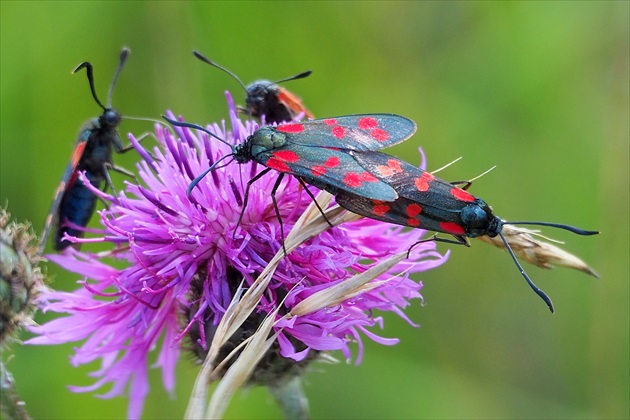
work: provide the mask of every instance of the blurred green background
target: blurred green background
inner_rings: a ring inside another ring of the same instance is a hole
[[[305,381],[313,418],[628,418],[629,414],[629,181],[629,2],[207,2],[1,2],[1,201],[18,220],[31,220],[39,230],[82,121],[100,113],[90,94],[85,76],[69,74],[77,64],[88,59],[94,64],[97,89],[103,101],[123,45],[133,50],[114,94],[114,105],[125,115],[157,117],[168,108],[192,121],[213,121],[226,116],[223,90],[230,89],[243,102],[237,83],[193,58],[191,49],[198,49],[235,72],[247,83],[257,78],[279,79],[312,68],[312,77],[287,84],[318,117],[370,112],[400,113],[418,122],[420,134],[391,151],[417,164],[417,147],[424,147],[432,170],[462,155],[463,159],[440,174],[448,180],[468,179],[497,164],[498,168],[475,183],[471,191],[487,200],[501,217],[511,220],[547,220],[602,230],[601,236],[588,238],[547,230],[552,237],[568,241],[565,248],[584,258],[601,274],[601,281],[566,269],[547,271],[527,266],[528,273],[552,298],[558,312],[553,316],[530,290],[506,254],[475,241],[472,248],[454,247],[448,265],[423,275],[425,307],[416,302],[407,313],[421,328],[413,328],[394,316],[387,316],[384,335],[402,337],[399,346],[385,347],[368,343],[363,365],[315,365]],[[53,347],[15,347],[9,366],[34,418],[124,418],[127,399],[100,400],[89,394],[72,394],[64,386],[92,384],[86,373],[99,367],[72,369],[67,361],[73,345]],[[185,359],[179,364],[176,399],[167,397],[156,369],[144,414],[146,418],[181,418],[197,368]],[[265,388],[236,394],[227,415],[232,418],[272,418],[281,414]],[[76,277],[51,267],[56,289],[74,290]],[[142,133],[150,127],[144,122],[124,121],[120,132]],[[134,156],[115,156],[120,166],[133,167]]]

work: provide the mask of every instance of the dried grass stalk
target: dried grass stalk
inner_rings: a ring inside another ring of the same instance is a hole
[[[551,269],[555,265],[571,268],[584,272],[595,277],[599,278],[598,274],[592,269],[582,260],[576,256],[550,243],[534,238],[534,235],[543,238],[536,230],[532,230],[504,224],[502,232],[510,246],[516,255],[525,261],[536,266],[547,269]],[[499,236],[492,238],[485,236],[477,237],[481,241],[505,250],[505,245],[502,241]]]
[[[219,324],[205,360],[195,382],[185,417],[191,419],[220,417],[223,413],[236,389],[244,384],[260,359],[275,340],[275,336],[267,338],[272,327],[275,314],[267,319],[247,344],[239,358],[230,368],[213,394],[207,410],[205,410],[209,384],[214,379],[219,368],[215,363],[219,350],[247,319],[257,306],[273,275],[278,264],[285,255],[281,248],[241,298],[237,294]],[[333,196],[323,190],[317,197],[316,202],[310,204],[285,239],[286,252],[289,253],[304,242],[333,226],[349,221],[361,219],[361,217],[336,206],[325,211],[325,219],[320,210],[327,207]]]

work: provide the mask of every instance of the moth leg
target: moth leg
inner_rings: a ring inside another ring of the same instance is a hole
[[[107,162],[103,164],[103,173],[105,180],[105,184],[102,191],[105,192],[109,188],[112,192],[113,196],[115,197],[117,196],[117,192],[115,188],[109,172],[111,170],[133,178],[137,183],[138,181],[135,174],[121,167],[117,166],[112,163]],[[108,207],[108,203],[104,202],[107,209]]]
[[[118,143],[115,142],[114,145],[118,144],[120,146],[116,147],[115,146],[115,151],[119,154],[123,154],[129,151],[134,149],[134,146],[131,144],[128,145],[123,147],[122,145],[122,141]],[[146,132],[137,137],[137,141],[140,143],[141,142],[145,139],[150,136],[157,140],[156,135],[151,132]]]
[[[124,154],[133,149],[135,147],[131,144],[123,147],[120,139],[118,142],[114,142],[115,150],[118,154]],[[146,132],[137,137],[138,144],[145,139],[150,136],[157,140],[157,138],[153,132]],[[155,156],[148,150],[146,151],[153,160],[156,160]]]
[[[266,168],[251,178],[247,183],[243,199],[242,209],[233,232],[233,240],[236,230],[236,228],[240,225],[246,209],[249,197],[249,193],[251,185],[271,170],[270,168]]]
[[[296,177],[314,203],[321,214],[331,228],[334,227],[327,217],[324,211],[319,204],[316,199],[316,198],[309,189],[308,189],[306,184],[302,178],[298,177]]]
[[[105,166],[106,171],[104,172],[108,172],[110,170],[120,173],[134,179],[136,182],[138,181],[135,174],[132,172],[124,168],[115,165],[110,163],[106,163]]]
[[[431,241],[438,242],[453,244],[457,245],[461,245],[469,247],[470,245],[468,238],[464,236],[458,235],[453,235],[454,239],[450,239],[438,237],[438,233],[434,233],[431,237],[421,240],[415,243],[408,249],[407,254],[407,258],[409,258],[410,253],[413,248],[419,244]]]
[[[496,168],[496,165],[479,175],[469,180],[465,181],[455,181],[450,183],[455,186],[463,185],[462,187],[458,187],[464,190],[466,190],[472,185],[473,181],[474,181],[480,178]]]
[[[468,180],[470,181],[454,181],[449,183],[452,185],[461,188],[462,190],[466,190],[473,184],[473,180]],[[462,185],[464,186],[459,186]]]
[[[285,237],[283,223],[281,215],[277,204],[276,193],[284,176],[284,173],[281,173],[277,178],[275,183],[271,191],[271,196],[277,218],[279,222],[280,229],[282,241],[282,247],[284,252],[285,258],[287,254],[285,244]]]

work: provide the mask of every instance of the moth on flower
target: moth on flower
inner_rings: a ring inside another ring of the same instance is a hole
[[[283,238],[269,192],[276,182],[276,174],[266,174],[250,187],[249,201],[239,224],[246,182],[263,168],[258,163],[220,166],[203,179],[189,196],[187,190],[190,182],[230,150],[229,146],[212,140],[204,133],[177,127],[174,132],[158,124],[155,133],[159,145],[149,154],[131,134],[130,140],[143,159],[138,165],[138,184],[131,182],[116,197],[92,187],[92,191],[110,205],[99,213],[103,227],[97,237],[73,239],[78,243],[99,242],[109,244],[110,250],[93,254],[70,249],[66,254],[47,256],[51,261],[81,276],[81,288],[71,292],[51,291],[42,296],[44,309],[65,315],[34,329],[39,336],[30,340],[29,344],[57,344],[80,341],[71,363],[79,365],[101,360],[102,367],[92,374],[99,379],[91,386],[70,388],[77,392],[92,392],[112,382],[113,388],[103,396],[129,395],[129,418],[140,418],[148,392],[147,369],[155,357],[167,390],[174,391],[174,370],[183,349],[191,352],[203,361],[224,314],[255,281],[282,247]],[[437,252],[434,241],[414,247],[409,258],[399,261],[355,293],[327,308],[300,312],[287,321],[287,315],[302,302],[375,267],[390,255],[405,252],[426,233],[368,219],[364,219],[327,229],[301,244],[278,262],[256,306],[218,356],[223,357],[249,337],[270,314],[277,323],[270,331],[277,336],[250,376],[249,383],[276,387],[303,373],[311,362],[329,351],[340,350],[345,358],[361,362],[364,337],[384,345],[395,345],[399,340],[377,335],[375,329],[385,327],[380,313],[393,312],[413,325],[403,312],[412,299],[421,299],[422,284],[409,278],[411,274],[436,268],[448,259]],[[300,183],[288,176],[275,194],[283,223],[289,232],[313,200]],[[226,129],[225,122],[208,125],[206,129],[233,144],[242,143],[257,127],[256,122],[239,120],[233,101],[227,94],[231,129]]]

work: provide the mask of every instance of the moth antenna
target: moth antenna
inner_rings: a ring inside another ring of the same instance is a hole
[[[208,130],[198,125],[190,123],[178,121],[174,120],[162,115],[162,119],[163,118],[172,125],[175,126],[196,129],[204,132],[210,136],[216,139],[229,146],[234,151],[234,146],[228,143],[228,142],[212,133]],[[194,188],[206,175],[217,167],[217,165],[225,159],[233,156],[233,153],[224,156],[219,159],[200,175],[195,178],[189,185],[187,189],[187,196],[189,196]]]
[[[545,226],[557,228],[569,231],[576,234],[586,236],[599,234],[599,231],[593,231],[585,230],[572,226],[563,224],[559,224],[547,222],[537,222],[523,221],[515,222],[509,221],[511,222],[502,222],[502,224],[519,225],[532,225]]]
[[[160,125],[168,128],[168,125],[163,121],[158,119],[147,117],[127,116],[125,116],[125,120],[145,121],[149,122],[153,122]]]
[[[216,168],[218,164],[222,162],[225,158],[232,157],[232,154],[229,154],[222,157],[213,164],[206,170],[201,174],[194,179],[189,185],[187,189],[187,196],[191,196],[190,195],[192,191],[197,185],[205,176]]]
[[[120,57],[119,65],[115,74],[108,93],[108,104],[107,109],[99,99],[97,94],[95,88],[93,73],[93,65],[89,62],[84,62],[79,65],[75,69],[72,73],[74,74],[81,70],[81,69],[86,68],[87,76],[89,83],[92,95],[95,100],[100,107],[104,110],[111,109],[112,97],[113,89],[120,73],[125,63],[130,52],[129,48],[123,48]]]
[[[311,75],[312,74],[312,70],[308,70],[303,72],[296,75],[292,76],[273,82],[271,83],[273,84],[277,84],[289,81],[301,79],[305,78]]]
[[[195,50],[193,50],[193,54],[199,59],[204,62],[210,65],[223,71],[228,74],[236,80],[241,86],[246,93],[247,91],[247,87],[237,75],[226,68],[216,63]]]
[[[104,110],[107,108],[102,104],[97,95],[94,84],[93,71],[93,65],[89,62],[83,62],[71,73],[75,74],[83,68],[86,68],[87,76],[92,94],[93,97],[98,105]]]
[[[108,108],[112,108],[112,100],[113,90],[119,76],[130,53],[130,48],[124,47],[121,52],[119,61],[119,65],[117,69],[109,89],[108,96]]]
[[[554,308],[551,300],[545,292],[535,285],[531,279],[530,279],[521,265],[518,261],[513,251],[509,245],[507,241],[500,231],[498,234],[502,240],[511,257],[522,275],[525,279],[533,291],[545,302],[552,313],[554,313]]]
[[[188,128],[195,129],[202,131],[214,138],[229,146],[233,149],[234,147],[225,140],[217,136],[206,129],[205,128],[195,124],[174,120],[162,115],[162,119],[163,118],[172,125],[175,126]]]
[[[199,59],[204,62],[210,65],[223,71],[232,77],[240,84],[243,89],[247,92],[247,87],[237,75],[228,69],[222,66],[206,57],[196,50],[193,50],[193,54]],[[270,84],[277,84],[289,81],[305,78],[309,76],[312,72],[312,70],[307,70],[299,74],[275,81]]]

